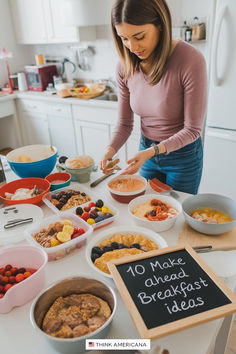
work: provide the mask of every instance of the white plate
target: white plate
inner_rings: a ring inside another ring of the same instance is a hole
[[[112,275],[106,273],[102,271],[94,265],[91,259],[91,251],[94,246],[98,246],[104,239],[106,239],[110,238],[113,234],[118,233],[124,234],[125,233],[140,234],[145,237],[156,243],[160,250],[162,248],[168,247],[168,245],[164,238],[155,232],[149,229],[140,227],[139,226],[135,226],[125,225],[127,226],[113,227],[105,230],[94,236],[86,247],[86,259],[89,265],[95,270],[99,273],[106,277],[112,278]]]
[[[17,204],[15,205],[11,205],[0,209],[0,245],[8,245],[14,243],[21,242],[24,238],[24,230],[31,224],[27,223],[13,227],[8,229],[4,229],[4,225],[6,225],[8,221],[18,219],[34,218],[32,222],[40,221],[43,217],[43,212],[41,208],[35,205],[29,204]]]

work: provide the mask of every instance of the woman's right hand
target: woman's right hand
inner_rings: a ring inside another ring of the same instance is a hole
[[[113,170],[111,169],[107,169],[107,162],[111,160],[112,160],[112,159],[116,152],[114,148],[110,146],[108,146],[105,154],[100,162],[100,168],[104,174],[108,174],[112,172]]]

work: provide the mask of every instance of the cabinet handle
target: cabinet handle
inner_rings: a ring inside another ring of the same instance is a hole
[[[28,107],[32,109],[36,109],[38,107],[34,105],[32,106],[29,105]]]
[[[55,108],[55,111],[61,111],[61,108]]]

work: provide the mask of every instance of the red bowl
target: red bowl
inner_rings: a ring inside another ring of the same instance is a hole
[[[6,205],[23,204],[32,204],[41,205],[43,196],[50,190],[50,184],[47,180],[40,178],[23,178],[8,183],[4,185],[0,188],[0,198]],[[14,193],[17,189],[22,188],[26,188],[30,189],[34,188],[35,185],[39,188],[43,190],[44,191],[40,194],[32,198],[19,200],[10,200],[6,198],[5,197],[5,192]]]

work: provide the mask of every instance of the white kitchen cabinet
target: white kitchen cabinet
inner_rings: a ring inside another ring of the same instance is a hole
[[[16,41],[19,44],[24,44],[45,43],[47,42],[46,21],[45,23],[43,0],[31,1],[33,0],[11,0],[10,2]]]
[[[16,41],[19,44],[34,44],[64,42],[73,42],[78,40],[77,31],[76,27],[70,27],[66,26],[63,18],[64,0],[39,0],[35,1],[29,0],[11,0],[11,9],[15,31]]]
[[[106,146],[110,144],[111,138],[111,131],[114,126],[116,119],[117,113],[116,109],[94,106],[72,105],[72,112],[76,129],[76,137],[78,152],[79,154],[83,154],[90,155],[98,164],[105,152]]]
[[[42,113],[34,113],[22,112],[21,117],[21,121],[22,131],[24,139],[24,144],[26,145],[41,144],[46,144],[50,145],[51,144],[49,132],[48,120],[46,115]]]
[[[53,146],[57,147],[59,156],[75,156],[77,153],[74,125],[71,112],[71,106],[67,104],[52,104],[49,109],[49,113],[47,115],[48,119],[50,139]]]
[[[48,42],[52,43],[56,42],[57,43],[73,42],[78,40],[78,29],[74,26],[68,26],[65,22],[65,13],[64,8],[65,4],[65,0],[44,0],[44,9],[46,21],[47,39]]]
[[[92,157],[97,164],[98,164],[105,152],[105,147],[109,144],[110,138],[110,133],[109,124],[99,123],[95,123],[81,120],[76,117],[75,122],[76,135],[77,143],[78,153],[82,155],[88,155]]]

